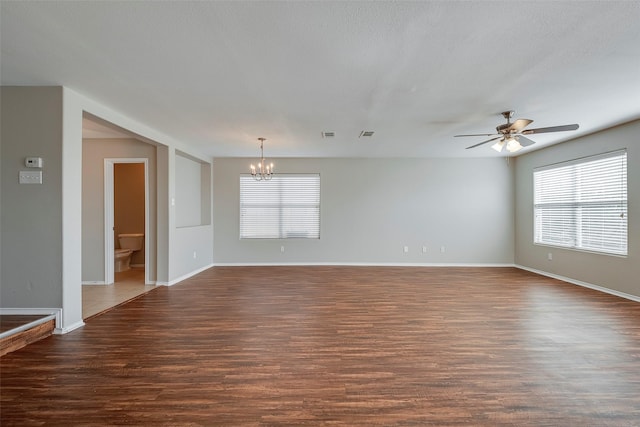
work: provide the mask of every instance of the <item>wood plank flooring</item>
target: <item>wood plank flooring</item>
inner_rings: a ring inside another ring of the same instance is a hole
[[[52,336],[1,358],[1,426],[51,425],[240,426],[290,426],[313,425],[350,426],[640,426],[640,304],[512,268],[281,267],[215,267],[174,286],[156,290],[94,318],[82,328],[65,335]]]
[[[25,325],[38,320],[43,319],[46,315],[0,315],[0,333],[7,332],[11,330]]]
[[[0,333],[8,333],[0,339],[0,357],[6,354],[26,346],[51,335],[55,327],[55,319],[51,319],[47,321],[45,319],[52,316],[34,315],[0,315]],[[30,324],[32,326],[25,330],[21,330],[24,326],[25,328]],[[38,324],[38,321],[43,322]]]

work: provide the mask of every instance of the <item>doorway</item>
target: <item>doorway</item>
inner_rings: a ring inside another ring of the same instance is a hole
[[[148,159],[144,158],[104,158],[105,186],[104,192],[105,198],[104,204],[105,232],[105,284],[112,284],[116,281],[114,256],[116,247],[116,239],[118,234],[138,233],[142,231],[144,235],[143,254],[137,253],[132,254],[130,264],[135,268],[141,268],[141,262],[144,269],[144,285],[151,284],[149,277],[149,190],[148,167]],[[127,194],[116,196],[116,188],[127,190]],[[139,199],[144,199],[144,206],[136,208],[136,204],[143,201]],[[137,172],[136,164],[142,168],[141,173]],[[143,182],[134,182],[137,175]],[[124,183],[124,186],[115,185],[119,182]],[[145,194],[140,198],[142,192]],[[143,213],[143,218],[139,218]],[[120,174],[119,178],[116,174]]]
[[[103,286],[89,285],[83,287],[83,319],[85,320],[139,296],[155,288],[150,280],[149,249],[150,234],[149,217],[149,175],[147,158],[105,158],[104,163],[104,270],[105,274]],[[144,233],[144,243],[142,249],[133,253],[129,261],[130,267],[127,271],[115,272],[115,249],[119,246],[116,242],[117,234],[133,234]]]

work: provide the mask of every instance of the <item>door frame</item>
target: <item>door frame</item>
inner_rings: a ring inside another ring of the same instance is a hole
[[[114,165],[118,163],[135,163],[144,165],[145,209],[145,228],[144,232],[145,264],[145,284],[151,284],[149,277],[149,261],[150,257],[149,246],[149,187],[148,158],[104,158],[104,225],[105,277],[105,284],[109,285],[114,283],[115,274],[114,269],[114,205]]]

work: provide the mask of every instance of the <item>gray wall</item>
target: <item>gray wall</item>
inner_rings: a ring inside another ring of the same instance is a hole
[[[502,159],[272,159],[279,173],[321,173],[321,238],[317,240],[292,239],[294,240],[239,240],[239,175],[248,171],[250,159],[238,158],[215,158],[214,163],[214,264],[304,263],[421,264],[513,264],[513,205],[512,168]],[[404,245],[409,247],[409,253],[402,252]],[[422,253],[422,246],[428,247],[426,253]],[[285,252],[281,253],[280,246],[285,246]]]
[[[157,205],[156,198],[157,191],[156,174],[156,146],[133,139],[83,139],[82,192],[82,282],[105,282],[104,261],[104,158],[147,158],[149,171],[149,228],[151,232],[149,238],[149,267],[149,280],[156,281],[156,209]],[[144,258],[139,263],[144,263]]]
[[[61,87],[1,87],[1,162],[2,166],[1,193],[2,216],[0,221],[1,253],[0,299],[3,307],[34,308],[53,308],[62,307],[62,181],[63,93]],[[24,163],[26,156],[43,157],[43,184],[18,184],[19,171],[27,169]]]
[[[174,158],[175,172],[174,187],[169,189],[175,194],[175,206],[172,206],[175,220],[170,222],[170,233],[171,257],[169,261],[169,271],[170,283],[174,283],[187,275],[211,266],[213,262],[213,228],[211,218],[211,164],[199,161],[186,154],[180,154],[176,151]]]
[[[198,226],[202,224],[202,186],[201,165],[200,163],[178,154],[176,158],[176,227]]]
[[[640,120],[631,123],[530,153],[517,158],[515,170],[516,196],[515,214],[516,220],[515,262],[524,267],[545,272],[640,297]],[[533,169],[536,167],[616,150],[627,147],[628,159],[628,193],[629,197],[628,210],[628,257],[611,256],[533,244]],[[552,261],[548,260],[548,253],[552,253]]]

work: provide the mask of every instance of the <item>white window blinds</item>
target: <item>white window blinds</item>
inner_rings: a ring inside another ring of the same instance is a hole
[[[627,255],[627,150],[623,150],[541,168],[534,170],[534,243],[621,255]]]
[[[277,174],[269,181],[257,181],[250,175],[240,175],[240,239],[250,239],[271,238],[276,239],[301,238],[318,239],[320,232],[320,174]]]

